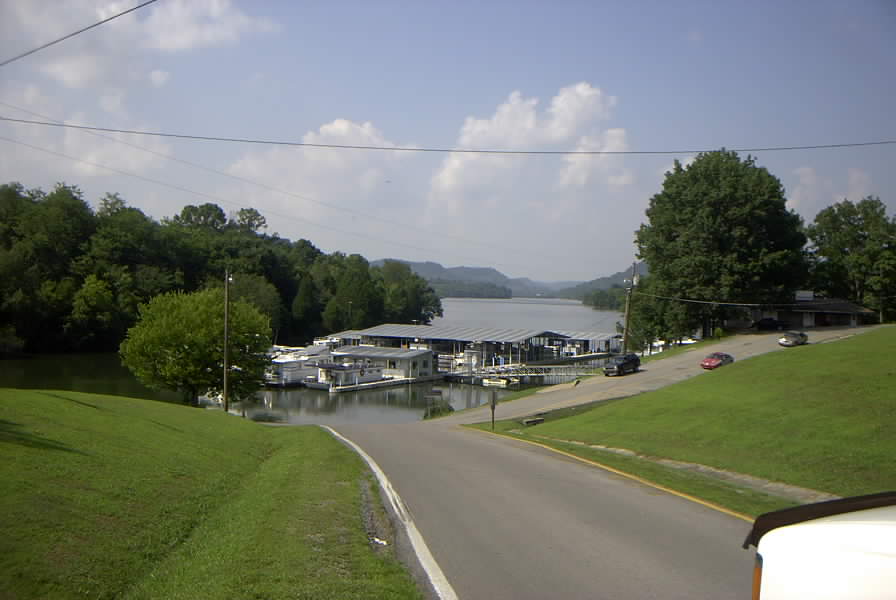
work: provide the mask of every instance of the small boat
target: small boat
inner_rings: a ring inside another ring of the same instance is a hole
[[[504,388],[509,385],[509,381],[504,378],[482,378],[482,386],[496,387],[500,387]]]

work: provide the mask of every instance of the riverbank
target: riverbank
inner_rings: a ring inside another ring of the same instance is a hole
[[[526,427],[517,419],[498,421],[495,431],[542,444],[647,480],[679,492],[686,493],[749,516],[805,501],[805,497],[788,490],[789,485],[820,493],[818,497],[858,495],[896,487],[896,467],[890,457],[896,452],[896,444],[886,425],[896,419],[896,376],[889,351],[896,343],[896,327],[881,327],[839,340],[759,355],[708,374],[634,396],[545,413],[543,424]]]
[[[5,459],[0,463],[2,541],[0,545],[0,597],[9,598],[276,598],[421,598],[420,592],[403,566],[395,559],[377,488],[361,459],[318,427],[268,427],[213,411],[121,397],[58,391],[0,389],[0,444]]]

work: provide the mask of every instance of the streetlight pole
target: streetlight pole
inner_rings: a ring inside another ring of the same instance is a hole
[[[229,339],[229,285],[231,278],[229,268],[225,268],[224,295],[224,338],[223,361],[223,390],[222,394],[223,400],[223,408],[226,414],[229,410],[228,393],[228,361]]]

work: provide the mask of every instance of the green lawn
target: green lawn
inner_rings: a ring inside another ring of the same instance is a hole
[[[383,515],[378,493],[361,459],[316,427],[266,427],[221,413],[144,400],[66,392],[0,389],[0,524],[0,598],[421,598],[413,581],[391,552],[374,551],[367,540],[366,513]]]
[[[694,462],[844,496],[896,489],[896,358],[896,327],[887,327],[837,342],[800,347],[755,357],[650,393],[553,416],[543,424],[524,429],[524,438],[533,439],[537,436],[633,450],[643,455]],[[670,471],[649,463],[579,446],[563,445],[563,449],[616,465],[625,462],[637,472],[642,469]],[[706,498],[752,515],[768,507],[769,503],[732,502],[702,494]],[[701,491],[666,481],[672,487],[701,495]],[[504,432],[520,428],[518,423],[501,423]]]

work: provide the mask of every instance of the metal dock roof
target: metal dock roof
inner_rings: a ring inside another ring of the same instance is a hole
[[[582,339],[608,339],[613,337],[616,333],[594,332],[566,332],[531,329],[479,327],[467,327],[439,325],[384,324],[362,330],[336,333],[329,336],[335,338],[346,338],[359,336],[411,339],[422,339],[467,342],[484,342],[517,343],[536,337],[544,337]]]
[[[427,355],[433,352],[427,349],[406,349],[385,347],[357,345],[340,346],[332,350],[332,355],[346,356],[354,358],[376,358],[399,359],[408,359],[423,355]]]

